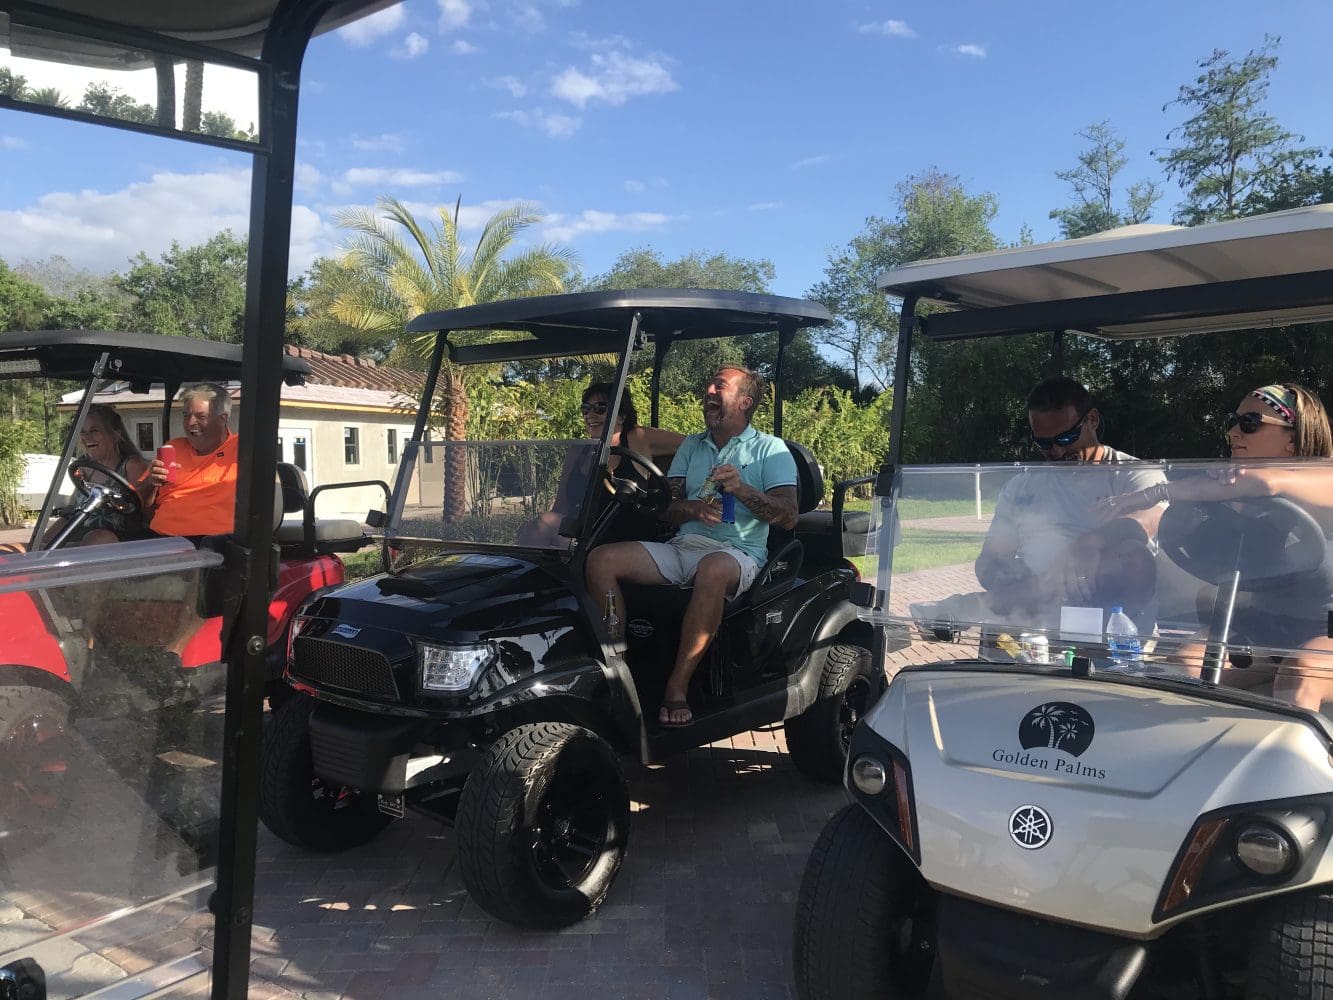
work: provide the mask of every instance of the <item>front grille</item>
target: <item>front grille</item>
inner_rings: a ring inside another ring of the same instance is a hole
[[[320,638],[301,636],[295,640],[293,648],[294,658],[292,673],[313,683],[378,698],[396,699],[400,696],[391,667],[385,655],[373,650]]]

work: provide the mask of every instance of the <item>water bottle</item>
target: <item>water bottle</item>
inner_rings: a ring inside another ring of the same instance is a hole
[[[606,608],[603,621],[607,634],[612,640],[621,638],[621,621],[616,611],[615,595],[613,591],[606,591]]]
[[[1116,606],[1111,609],[1111,614],[1107,622],[1105,632],[1109,652],[1112,663],[1119,668],[1135,668],[1142,664],[1142,647],[1137,629],[1131,618],[1125,614],[1122,606]]]

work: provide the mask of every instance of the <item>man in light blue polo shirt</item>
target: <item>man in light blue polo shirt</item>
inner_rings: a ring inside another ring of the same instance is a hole
[[[686,437],[667,473],[673,499],[664,516],[680,528],[668,543],[624,542],[600,546],[591,553],[587,569],[589,591],[594,595],[613,594],[619,607],[623,607],[621,583],[693,585],[693,591],[683,620],[677,661],[666,685],[658,723],[664,726],[685,726],[694,720],[687,699],[688,682],[718,628],[727,597],[745,591],[765,561],[769,524],[794,528],[798,511],[797,474],[794,460],[782,440],[756,430],[750,422],[763,393],[761,377],[746,368],[728,365],[716,370],[702,397],[706,432]],[[720,496],[700,498],[709,478],[717,488],[735,497],[735,523],[723,523]]]

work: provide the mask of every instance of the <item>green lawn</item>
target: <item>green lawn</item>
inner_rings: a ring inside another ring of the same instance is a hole
[[[912,498],[906,498],[899,501],[898,506],[900,519],[907,520],[942,517],[975,516],[976,510],[975,499],[946,499],[936,500]],[[868,498],[847,500],[846,509],[866,511],[870,509],[871,502]],[[983,498],[982,503],[983,516],[992,516],[995,508],[994,498]]]
[[[345,554],[341,556],[345,568],[346,580],[349,582],[365,578],[382,572],[381,557],[381,549],[378,544],[364,549],[352,554]]]
[[[938,567],[974,562],[980,552],[985,536],[981,533],[948,531],[917,530],[904,532],[906,536],[894,550],[894,574]],[[869,557],[853,557],[853,561],[864,576],[869,572]]]

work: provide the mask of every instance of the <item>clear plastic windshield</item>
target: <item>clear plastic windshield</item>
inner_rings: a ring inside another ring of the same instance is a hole
[[[207,984],[213,922],[204,905],[214,883],[222,775],[224,668],[219,662],[218,619],[201,619],[197,601],[204,572],[222,562],[218,554],[197,551],[184,539],[159,540],[0,555],[0,768],[0,966],[33,961],[44,971],[47,997],[140,996],[175,986]]]
[[[392,539],[426,543],[445,541],[487,545],[567,548],[572,539],[561,532],[569,529],[579,514],[596,467],[598,443],[590,440],[534,440],[511,442],[426,440],[407,444],[386,536]]]
[[[1333,640],[1329,640],[1333,580],[1333,461],[1311,460],[1285,464],[1220,462],[1063,464],[903,467],[893,496],[874,498],[872,539],[862,571],[876,585],[875,606],[861,615],[880,624],[905,625],[913,642],[937,644],[908,655],[909,661],[973,656],[1003,662],[1061,663],[1069,656],[1087,656],[1103,668],[1131,673],[1199,676],[1205,663],[1221,665],[1221,682],[1317,708],[1333,705]]]

